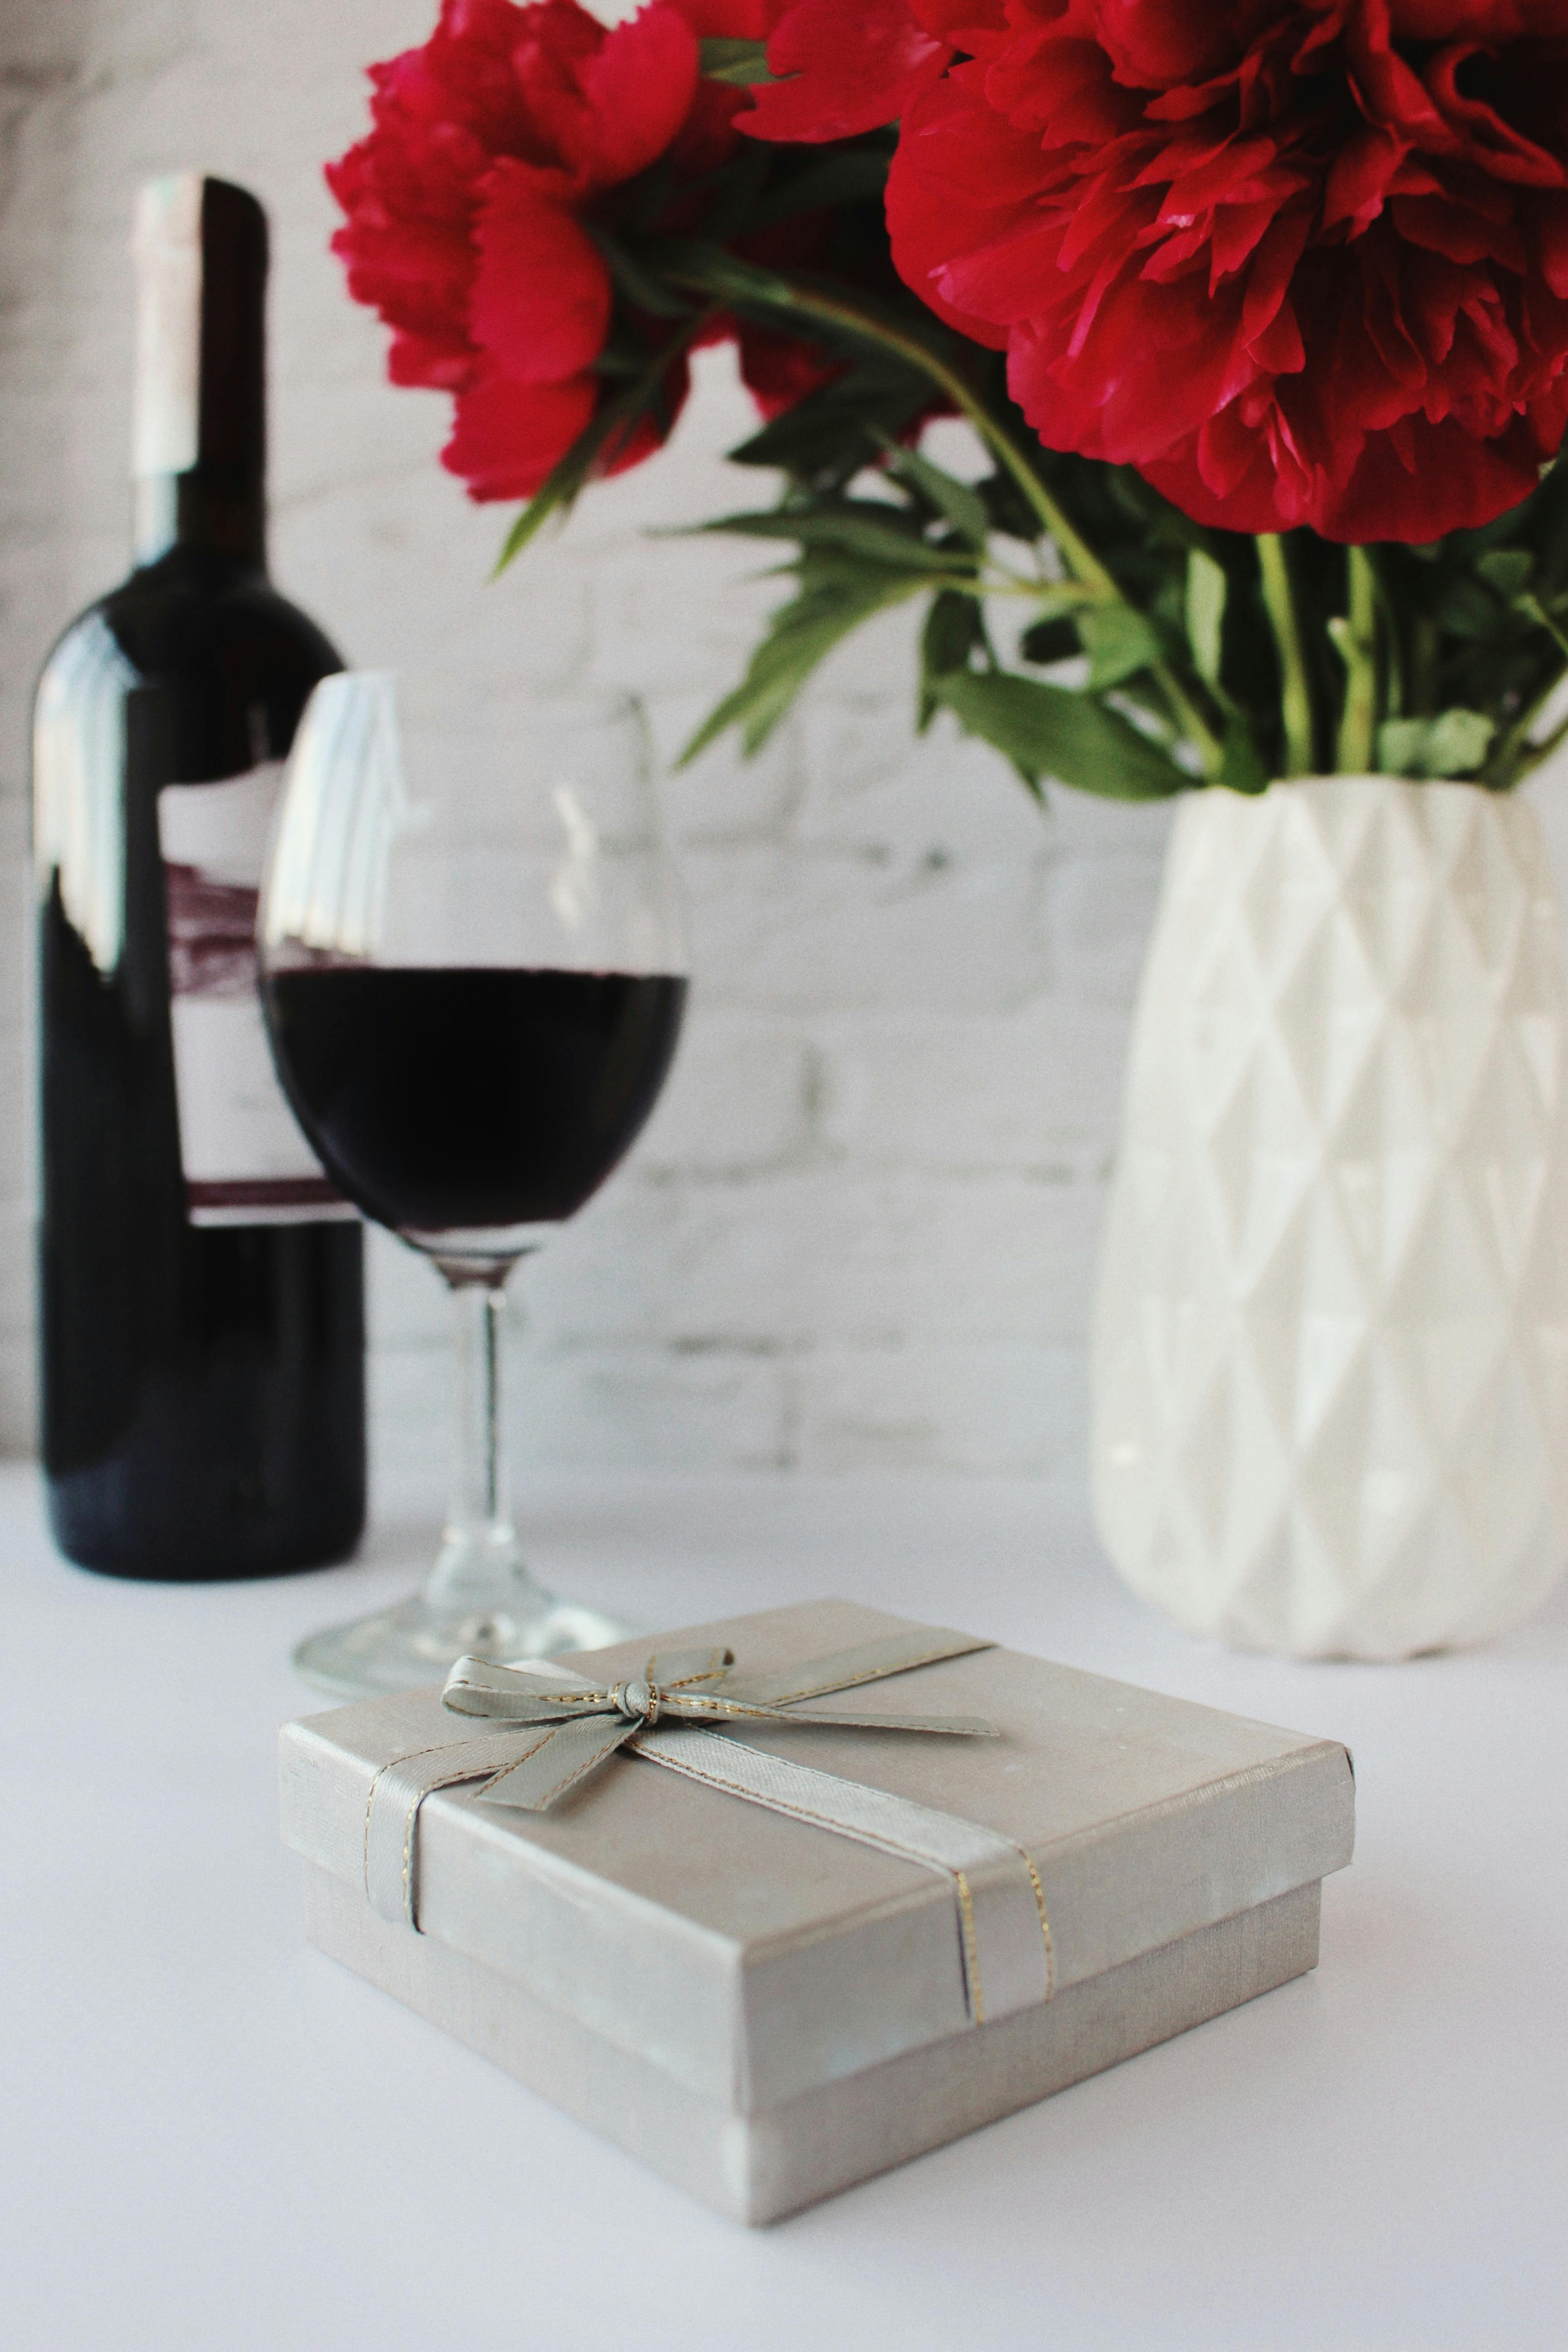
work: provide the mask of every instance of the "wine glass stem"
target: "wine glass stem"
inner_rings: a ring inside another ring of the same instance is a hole
[[[501,1380],[505,1336],[505,1273],[494,1279],[448,1279],[453,1297],[458,1355],[458,1440],[452,1497],[440,1553],[426,1592],[430,1605],[443,1613],[462,1612],[514,1597],[521,1564],[511,1513],[506,1464]]]
[[[479,1423],[477,1446],[471,1437],[466,1451],[478,1454],[463,1482],[481,1508],[487,1527],[493,1534],[502,1518],[505,1474],[500,1389],[504,1299],[500,1289],[485,1286],[478,1290],[479,1328],[478,1342],[479,1367],[478,1412],[469,1415]]]

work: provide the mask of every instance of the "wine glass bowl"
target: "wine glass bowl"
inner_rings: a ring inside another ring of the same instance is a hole
[[[449,682],[363,671],[324,679],[308,707],[289,763],[258,919],[264,1002],[273,1054],[290,1104],[328,1172],[348,1199],[432,1260],[453,1293],[459,1326],[459,1469],[439,1558],[423,1593],[386,1612],[310,1638],[295,1655],[308,1680],[339,1694],[427,1683],[466,1651],[503,1659],[612,1642],[625,1628],[542,1591],[523,1567],[506,1496],[500,1392],[503,1288],[511,1269],[582,1206],[624,1156],[654,1104],[673,1055],[685,1000],[685,944],[641,709],[626,696],[531,701],[504,739]]]

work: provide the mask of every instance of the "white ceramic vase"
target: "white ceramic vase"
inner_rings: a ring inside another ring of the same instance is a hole
[[[1277,783],[1260,796],[1194,791],[1179,810],[1139,1003],[1097,1301],[1092,1364],[1094,1504],[1100,1538],[1127,1582],[1184,1626],[1250,1650],[1384,1659],[1481,1640],[1522,1617],[1544,1597],[1568,1552],[1568,1022],[1559,911],[1540,827],[1528,802],[1470,786],[1361,775]]]

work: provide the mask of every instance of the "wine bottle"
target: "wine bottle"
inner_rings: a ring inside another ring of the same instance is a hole
[[[81,1565],[130,1577],[192,1580],[270,1574],[324,1563],[351,1550],[363,1524],[364,1471],[362,1234],[295,1126],[270,1067],[257,987],[254,915],[279,770],[312,685],[342,664],[324,635],[269,586],[265,564],[264,375],[265,213],[245,190],[188,173],[144,187],[137,216],[138,334],[133,465],[134,569],[65,632],[45,666],[36,706],[34,853],[39,897],[41,1142],[40,1298],[42,1446],[51,1525],[59,1548]]]

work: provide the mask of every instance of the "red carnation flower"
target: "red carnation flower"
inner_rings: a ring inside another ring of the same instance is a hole
[[[1332,539],[1425,541],[1493,517],[1528,494],[1568,423],[1568,16],[1558,0],[1005,0],[1005,21],[950,31],[948,57],[921,56],[919,89],[883,75],[876,100],[903,116],[888,194],[896,260],[909,283],[963,331],[1008,353],[1011,390],[1047,445],[1131,465],[1199,520],[1250,531],[1309,525]],[[774,120],[793,89],[791,137],[834,135],[836,60],[826,47],[826,0],[805,0],[779,22],[769,60],[800,67],[800,81],[763,94]],[[933,0],[868,0],[858,21],[889,52],[939,29]]]
[[[763,0],[660,0],[608,31],[573,0],[445,0],[436,31],[424,46],[371,68],[373,131],[326,173],[347,220],[333,238],[354,298],[375,308],[394,331],[387,368],[393,383],[455,393],[454,431],[442,457],[479,500],[531,497],[610,394],[595,368],[611,326],[614,292],[609,268],[584,223],[613,212],[615,191],[668,156],[679,188],[721,163],[737,146],[733,120],[745,93],[700,77],[699,36],[761,37]],[[604,450],[595,470],[613,473],[648,456],[668,431],[687,393],[684,356],[666,373],[661,422],[645,415]],[[808,389],[815,362],[766,339],[742,339],[742,360],[766,415],[784,404],[784,380]],[[667,321],[638,318],[635,325],[651,351],[668,331]]]

